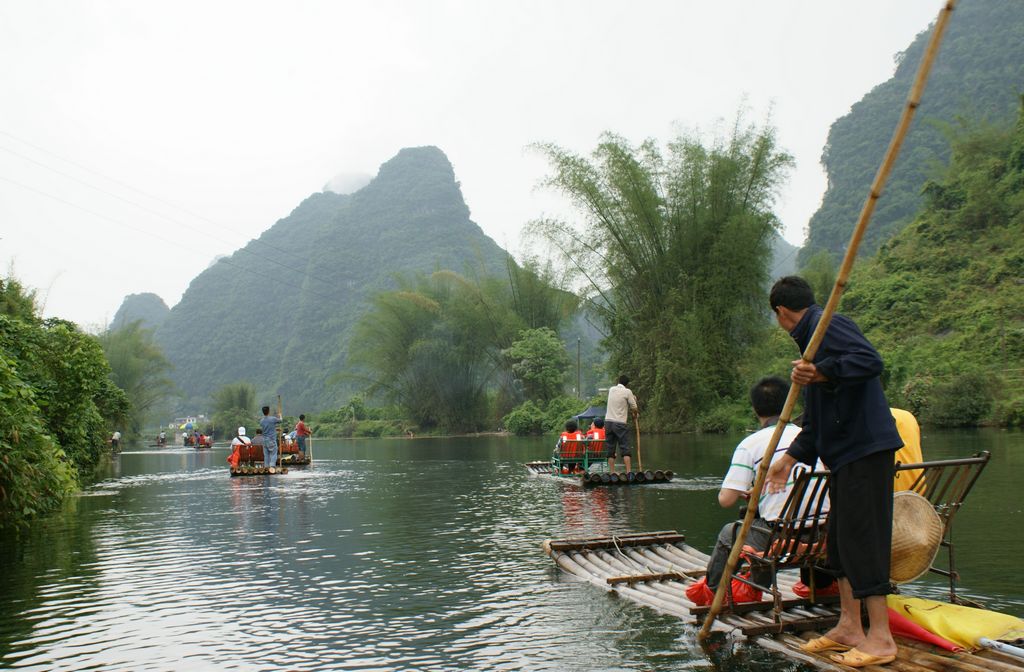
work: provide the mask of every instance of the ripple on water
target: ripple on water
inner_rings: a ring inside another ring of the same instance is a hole
[[[432,444],[405,460],[323,459],[312,467],[269,478],[228,478],[224,468],[196,464],[174,472],[157,453],[132,456],[155,468],[107,479],[86,490],[77,513],[43,545],[30,548],[14,574],[0,578],[4,593],[21,597],[0,606],[0,666],[29,670],[145,670],[200,669],[286,670],[617,669],[669,670],[710,669],[710,663],[693,646],[691,629],[675,618],[656,614],[558,573],[539,549],[543,539],[666,528],[668,516],[685,509],[686,492],[718,489],[720,478],[688,477],[653,487],[586,490],[528,476],[518,463],[437,459],[446,446]],[[767,666],[753,657],[750,669]],[[1020,610],[1020,598],[1005,598]]]

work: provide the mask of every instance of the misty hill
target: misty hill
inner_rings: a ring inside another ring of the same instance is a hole
[[[144,328],[154,330],[161,325],[170,312],[170,310],[164,301],[154,293],[141,293],[128,295],[122,302],[109,327],[113,331],[139,320]]]
[[[351,195],[324,192],[313,194],[261,236],[197,276],[157,330],[156,338],[175,367],[172,377],[185,394],[188,408],[207,408],[210,393],[226,383],[246,381],[256,385],[259,403],[276,403],[276,394],[282,394],[286,413],[318,410],[341,404],[355,388],[349,383],[332,381],[343,369],[351,328],[367,308],[367,300],[376,292],[394,287],[393,275],[449,269],[470,275],[504,273],[507,254],[473,222],[448,158],[436,147],[406,148],[381,166],[375,179]]]
[[[870,254],[911,220],[922,205],[921,189],[936,167],[949,159],[949,142],[942,129],[960,117],[1001,122],[1014,119],[1024,80],[1024,3],[999,0],[977,0],[957,3],[917,114],[862,244],[863,253]],[[828,174],[828,187],[820,208],[809,221],[808,238],[798,258],[801,266],[818,250],[827,249],[839,256],[844,250],[899,117],[931,30],[920,33],[904,53],[898,54],[894,77],[873,89],[832,125],[821,160]]]
[[[772,242],[769,278],[772,283],[777,279],[781,277],[791,275],[796,273],[797,269],[796,265],[799,248],[791,244],[779,235],[776,234]]]

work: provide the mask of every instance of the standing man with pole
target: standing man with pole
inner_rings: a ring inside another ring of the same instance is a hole
[[[881,385],[882,358],[852,320],[835,313],[812,363],[802,359],[794,361],[791,380],[804,387],[804,416],[802,429],[783,454],[772,463],[767,475],[769,493],[783,491],[797,461],[813,466],[819,457],[831,473],[831,509],[827,535],[828,566],[838,578],[841,612],[838,624],[822,636],[805,643],[802,648],[811,653],[846,652],[830,658],[849,667],[885,664],[894,660],[897,648],[889,629],[886,595],[892,592],[890,569],[893,504],[893,473],[894,451],[903,445]],[[797,276],[786,276],[774,284],[769,300],[779,325],[792,336],[803,353],[823,313],[807,281]],[[865,602],[870,627],[866,634],[861,625],[861,600]]]
[[[632,471],[631,466],[631,454],[627,424],[630,412],[638,423],[638,407],[635,395],[627,386],[630,379],[625,375],[619,375],[618,384],[609,389],[605,420],[606,445],[606,455],[610,472],[614,473],[615,469],[616,447],[622,457],[627,473]]]
[[[270,415],[270,406],[263,406],[262,409],[263,416],[260,420],[259,424],[263,434],[264,440],[263,448],[264,454],[264,466],[268,468],[275,468],[278,456],[278,428],[282,420],[281,416],[274,416]]]

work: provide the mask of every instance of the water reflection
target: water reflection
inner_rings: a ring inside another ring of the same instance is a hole
[[[123,453],[105,479],[88,489],[64,514],[46,521],[19,543],[4,537],[0,578],[0,667],[30,670],[244,669],[249,670],[390,669],[619,669],[676,670],[713,665],[693,644],[693,629],[676,619],[644,609],[559,573],[539,549],[543,539],[677,528],[695,545],[706,547],[733,512],[719,509],[714,496],[737,437],[671,437],[645,440],[645,463],[675,469],[678,481],[663,485],[585,489],[526,474],[520,463],[550,452],[549,440],[478,439],[352,442],[317,441],[317,464],[282,476],[228,478],[225,451],[155,450]],[[1024,591],[1015,562],[1024,550],[1020,539],[1004,539],[997,547],[985,541],[1024,522],[1020,493],[1012,480],[1024,457],[1019,433],[953,433],[925,437],[929,457],[945,457],[989,446],[994,459],[957,521],[958,562],[964,572],[966,593],[1015,613],[1024,612]],[[721,666],[747,670],[781,663],[768,653],[742,650],[718,660]],[[914,589],[939,595],[942,581],[928,580]]]

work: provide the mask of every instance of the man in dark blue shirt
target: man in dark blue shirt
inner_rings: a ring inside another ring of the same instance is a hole
[[[897,648],[889,630],[885,595],[891,592],[889,573],[891,546],[894,453],[902,444],[880,382],[882,358],[852,320],[835,313],[812,363],[794,360],[790,380],[804,386],[804,419],[801,431],[782,457],[773,462],[768,474],[769,491],[783,488],[793,467],[798,461],[812,465],[819,458],[832,473],[830,493],[832,506],[828,530],[828,563],[839,579],[842,613],[838,624],[823,636],[809,641],[802,647],[809,652],[843,651],[831,659],[852,667],[892,662]],[[771,289],[770,303],[780,326],[788,331],[803,353],[822,315],[808,283],[798,276],[781,278]],[[861,626],[860,601],[865,601],[870,625],[866,634]]]

